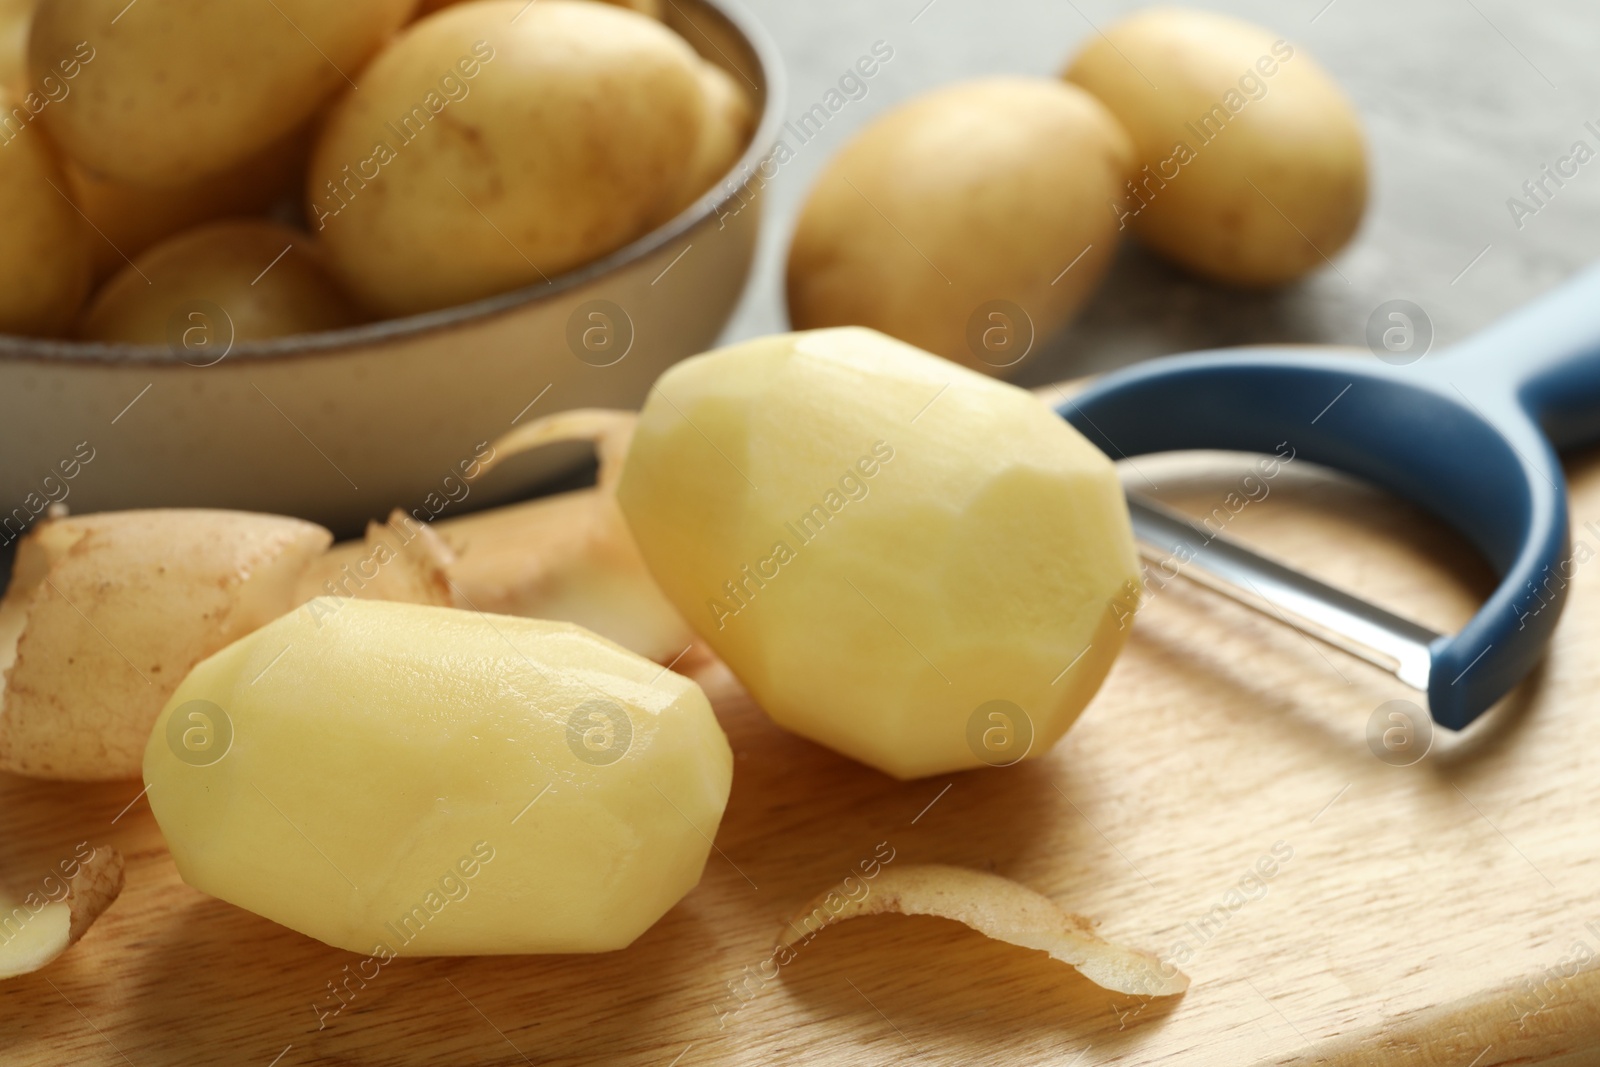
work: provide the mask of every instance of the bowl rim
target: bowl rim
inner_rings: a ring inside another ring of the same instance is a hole
[[[766,28],[737,0],[687,0],[723,19],[742,39],[754,57],[759,86],[707,36],[700,34],[735,72],[764,93],[762,113],[744,153],[716,183],[673,218],[631,242],[595,260],[547,280],[450,307],[352,326],[233,345],[212,363],[191,363],[168,346],[84,341],[0,334],[0,363],[29,361],[206,368],[227,361],[281,359],[320,355],[416,338],[470,323],[485,322],[559,296],[648,258],[715,216],[719,218],[725,205],[744,196],[747,186],[775,150],[788,86],[780,52]],[[667,0],[668,5],[688,20],[677,0]]]

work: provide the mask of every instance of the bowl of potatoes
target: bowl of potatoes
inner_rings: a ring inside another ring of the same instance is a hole
[[[397,506],[436,514],[463,501],[491,442],[524,419],[580,407],[638,407],[665,366],[711,346],[742,293],[759,225],[756,173],[780,122],[780,71],[774,48],[746,15],[718,0],[355,0],[337,5],[301,0],[242,6],[205,0],[3,0],[0,16],[0,191],[14,208],[0,252],[0,516],[7,539],[57,502],[79,511],[149,506],[205,506],[296,514],[344,531]],[[575,452],[552,448],[482,486],[472,505],[510,497],[574,462]]]

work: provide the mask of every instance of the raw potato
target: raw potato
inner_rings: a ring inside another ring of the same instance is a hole
[[[417,0],[273,0],[269,3],[182,0],[52,0],[37,11],[29,40],[29,63],[36,75],[72,54],[80,42],[89,42],[96,55],[84,64],[70,95],[43,112],[43,120],[63,150],[95,173],[128,183],[158,186],[191,185],[204,176],[228,170],[303,123],[328,98],[361,77],[364,64],[409,17]]]
[[[831,888],[810,901],[787,922],[779,943],[784,948],[808,942],[820,929],[839,921],[877,914],[926,915],[957,921],[989,937],[1026,948],[1041,950],[1072,967],[1103,988],[1132,995],[1161,996],[1179,994],[1189,987],[1189,977],[1155,955],[1106,941],[1095,932],[1092,921],[1063,909],[1052,900],[1010,879],[992,873],[940,864],[882,867],[874,882],[856,880],[867,889],[859,895],[844,896]]]
[[[223,174],[209,176],[191,185],[162,188],[134,185],[97,176],[68,160],[65,165],[67,189],[95,232],[90,241],[95,279],[104,280],[158,242],[190,228],[223,217],[261,214],[287,195],[297,194],[310,144],[306,132],[297,130]]]
[[[1106,272],[1116,243],[1116,224],[1107,208],[1126,178],[1132,158],[1131,143],[1111,114],[1088,94],[1050,79],[995,78],[964,83],[928,93],[888,113],[855,137],[824,170],[803,207],[787,260],[787,297],[790,320],[797,329],[846,325],[869,326],[991,375],[1014,373],[1032,346],[1064,325]]]
[[[31,973],[50,963],[78,941],[104,910],[118,897],[124,885],[124,862],[119,852],[106,846],[93,846],[82,843],[71,858],[59,862],[59,876],[54,870],[37,886],[26,891],[0,886],[0,979]]]
[[[7,219],[0,233],[0,334],[50,335],[65,332],[86,296],[90,281],[90,232],[67,197],[65,181],[43,132],[26,125],[7,124],[0,133],[0,202],[8,206]],[[20,105],[5,91],[0,89],[0,117],[11,116]]]
[[[33,12],[38,0],[0,0],[0,87],[19,100],[28,91],[29,75],[27,61],[27,40]]]
[[[440,536],[457,551],[448,572],[471,606],[484,611],[574,622],[639,654],[662,663],[675,663],[694,641],[694,634],[651,577],[616,503],[615,492],[637,417],[631,412],[573,409],[528,423],[495,442],[491,458],[483,464],[479,477],[507,458],[552,443],[576,440],[594,441],[599,464],[597,486],[465,516],[440,524]]]
[[[1332,79],[1305,51],[1263,28],[1219,14],[1173,8],[1153,8],[1131,15],[1090,39],[1063,76],[1099,97],[1133,136],[1139,173],[1116,200],[1115,213],[1153,250],[1203,276],[1231,284],[1265,286],[1288,282],[1322,266],[1345,246],[1358,228],[1368,195],[1364,137],[1353,105]]]
[[[702,129],[688,174],[679,197],[664,214],[664,218],[672,217],[696,201],[728,173],[739,159],[749,141],[756,118],[754,106],[749,96],[731,74],[719,66],[703,60],[699,63],[699,77],[709,106],[707,120]]]
[[[0,715],[0,769],[42,778],[73,780],[136,779],[150,727],[171,692],[195,663],[294,606],[296,583],[312,558],[324,551],[332,538],[324,528],[294,519],[238,512],[196,510],[115,512],[43,522],[19,543],[10,585],[0,606],[0,668],[6,671]]]
[[[763,338],[692,358],[662,375],[641,414],[616,496],[641,552],[664,592],[777,723],[902,779],[1042,755],[1061,736],[1094,694],[1126,638],[1137,597],[1139,571],[1123,493],[1111,462],[1034,396],[866,329],[844,328]]]
[[[355,309],[325,269],[318,249],[305,233],[263,220],[228,220],[189,231],[155,246],[116,275],[94,298],[78,329],[84,340],[170,346],[188,361],[205,364],[221,358],[232,344],[342,327],[360,321]]]
[[[309,169],[307,217],[351,291],[378,312],[399,315],[450,306],[553,278],[638,238],[677,195],[694,155],[708,106],[697,75],[698,58],[685,42],[656,21],[612,6],[578,0],[542,0],[523,9],[524,0],[480,0],[447,9],[408,28],[363,74],[361,92],[346,94],[328,118]]]
[[[660,0],[598,0],[604,2],[631,9],[641,14],[654,18],[659,19],[662,13]],[[422,0],[418,13],[420,17],[453,5],[462,0]]]
[[[706,699],[696,684],[573,625],[378,601],[318,599],[197,665],[174,695],[150,735],[144,766],[151,806],[186,883],[339,948],[376,956],[606,951],[627,946],[698,882],[728,796],[733,755]],[[184,721],[225,731],[189,741]]]

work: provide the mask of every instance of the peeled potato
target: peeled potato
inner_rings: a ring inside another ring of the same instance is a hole
[[[86,311],[78,332],[86,340],[170,346],[194,362],[221,358],[229,344],[352,325],[359,317],[323,266],[320,254],[306,234],[263,220],[232,220],[210,224],[172,238],[147,251],[105,285]]]
[[[159,187],[134,185],[97,176],[69,160],[66,164],[67,190],[94,230],[90,243],[95,278],[107,278],[159,241],[206,222],[225,217],[261,214],[290,192],[297,192],[308,149],[306,133],[297,129],[225,173],[210,176],[190,185]]]
[[[1359,225],[1367,199],[1366,148],[1354,106],[1331,78],[1305,51],[1263,28],[1220,14],[1175,8],[1152,8],[1131,15],[1092,37],[1063,75],[1099,98],[1128,130],[1135,144],[1138,173],[1116,198],[1115,215],[1145,244],[1169,259],[1215,281],[1250,286],[1278,285],[1322,266],[1348,243]]]
[[[364,72],[362,92],[347,94],[331,112],[315,150],[308,179],[307,217],[351,291],[378,312],[402,314],[449,306],[550,279],[639,237],[677,195],[695,153],[708,105],[699,82],[698,58],[685,42],[656,21],[608,5],[567,0],[483,0],[451,7],[410,27]]]
[[[342,949],[379,956],[607,951],[628,945],[697,884],[729,793],[733,754],[699,686],[574,625],[370,600],[317,600],[208,658],[178,688],[150,735],[144,765],[152,808],[183,879],[192,886]]]
[[[116,180],[143,185],[191,185],[203,176],[222,173],[302,124],[330,96],[361,78],[364,64],[411,14],[417,0],[277,0],[245,3],[190,0],[52,0],[37,11],[30,34],[29,63],[36,74],[72,53],[79,42],[90,41],[96,55],[82,66],[71,94],[42,113],[53,137],[67,153],[94,172]]]
[[[63,333],[84,300],[90,281],[89,231],[67,196],[65,181],[42,131],[29,125],[0,135],[0,202],[9,205],[8,217],[0,232],[0,333],[48,335]],[[0,115],[10,114],[15,102],[0,89]]]
[[[1106,205],[1120,188],[1132,157],[1128,138],[1108,112],[1088,94],[1047,79],[996,78],[960,84],[926,94],[888,113],[855,137],[824,170],[804,204],[788,257],[787,295],[790,320],[799,329],[843,325],[866,325],[989,374],[1007,373],[1018,366],[1035,340],[1060,328],[1097,284],[1111,260],[1117,232]]]
[[[662,375],[640,416],[616,495],[641,553],[663,591],[778,724],[895,776],[908,778],[1041,755],[1064,733],[1097,689],[1123,644],[1138,595],[1138,565],[1122,490],[1110,460],[1030,394],[868,330],[844,328],[763,338],[691,358]]]
[[[6,673],[0,712],[0,770],[56,780],[119,780],[137,777],[150,726],[171,692],[195,663],[294,606],[298,577],[332,540],[324,528],[294,519],[238,512],[193,510],[172,521],[172,511],[124,511],[49,521],[37,525],[19,544],[11,581],[0,607],[0,669]]]

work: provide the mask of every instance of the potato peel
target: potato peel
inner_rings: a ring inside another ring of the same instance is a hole
[[[476,478],[516,455],[558,442],[592,441],[599,463],[596,487],[469,515],[438,524],[440,535],[457,555],[449,574],[477,610],[578,623],[656,662],[672,662],[696,641],[692,630],[664,596],[647,569],[613,496],[637,419],[633,412],[574,408],[519,427],[497,440]]]
[[[1022,947],[1040,950],[1078,970],[1086,978],[1105,989],[1133,995],[1166,996],[1181,993],[1189,987],[1189,978],[1150,953],[1109,942],[1095,933],[1090,919],[1066,911],[1050,899],[1006,877],[937,863],[884,868],[867,895],[835,907],[829,898],[840,896],[832,888],[805,904],[788,923],[780,943],[783,948],[811,938],[819,929],[843,920],[878,914],[925,915],[957,921],[991,938]]]
[[[5,671],[0,707],[0,770],[55,780],[117,780],[138,778],[145,740],[166,699],[194,664],[295,606],[295,587],[313,560],[323,554],[332,536],[320,526],[280,516],[203,509],[114,511],[38,523],[19,543],[11,581],[0,604],[0,665]]]
[[[456,555],[434,529],[417,521],[400,509],[393,510],[387,523],[369,522],[363,540],[339,543],[317,560],[302,579],[297,593],[302,602],[320,596],[341,596],[451,607],[467,607],[452,589],[450,571]]]
[[[20,897],[0,890],[0,980],[36,971],[53,961],[79,940],[102,913],[117,899],[124,885],[124,861],[116,849],[98,845],[87,860],[75,864],[75,872],[65,879],[65,893],[58,899],[47,899],[37,889]]]

